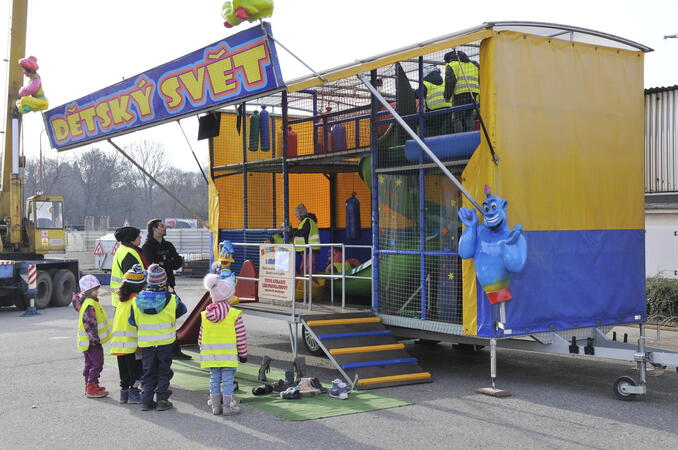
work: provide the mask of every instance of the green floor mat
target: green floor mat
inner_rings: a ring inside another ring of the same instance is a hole
[[[348,400],[341,400],[333,398],[326,394],[322,394],[297,400],[282,400],[277,393],[261,396],[254,396],[251,392],[253,388],[261,384],[257,379],[259,367],[247,364],[241,364],[238,368],[236,376],[240,389],[235,394],[238,400],[263,412],[291,421],[299,421],[371,411],[408,405],[413,403],[383,395],[376,394],[372,391],[352,391]],[[174,375],[171,384],[187,389],[203,393],[206,399],[209,392],[209,369],[200,369],[199,364],[199,357],[197,353],[182,349],[183,353],[191,354],[194,360],[176,360],[171,364]],[[270,384],[285,377],[282,371],[272,369],[267,376]],[[115,358],[106,356],[106,363],[116,366]],[[330,383],[322,382],[323,386],[330,388]]]

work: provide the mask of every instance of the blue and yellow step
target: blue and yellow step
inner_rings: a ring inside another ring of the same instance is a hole
[[[381,323],[381,319],[372,313],[362,313],[321,314],[303,317],[305,326],[311,330],[326,350],[327,355],[337,368],[353,381],[357,375],[358,379],[356,387],[360,389],[372,389],[382,387],[427,382],[431,382],[431,373],[421,370],[416,359],[405,350],[405,346],[397,341],[389,330]]]

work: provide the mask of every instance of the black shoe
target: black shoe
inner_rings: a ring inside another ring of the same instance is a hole
[[[175,352],[174,352],[172,356],[172,359],[177,360],[191,360],[192,358],[191,356],[183,353],[179,350]]]
[[[273,392],[282,392],[286,390],[292,386],[292,384],[290,384],[284,380],[281,379],[276,382],[272,385],[273,389]]]
[[[264,356],[262,360],[261,367],[260,367],[257,379],[263,382],[267,381],[266,374],[270,372],[270,364],[272,360],[269,356]]]
[[[304,377],[304,373],[306,369],[305,358],[306,357],[301,356],[299,356],[294,359],[293,365],[293,369],[295,373],[296,379],[299,380]]]
[[[318,378],[315,378],[311,379],[311,385],[316,388],[320,390],[321,393],[326,393],[328,392],[327,388],[323,387],[320,382]]]
[[[155,408],[159,411],[170,410],[173,406],[172,402],[168,400],[161,400],[157,402],[157,407]]]
[[[146,404],[142,404],[142,411],[148,411],[156,409],[158,405],[156,402],[152,401],[151,402],[151,403]]]
[[[266,395],[272,393],[274,390],[273,386],[269,384],[264,384],[259,386],[252,389],[252,394],[256,396]]]

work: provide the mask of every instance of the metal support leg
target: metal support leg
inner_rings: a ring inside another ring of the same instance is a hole
[[[496,376],[496,339],[490,339],[490,371],[492,387],[494,389],[496,389],[496,382],[495,384]]]
[[[647,379],[647,361],[646,346],[645,325],[641,323],[639,326],[638,351],[638,365],[640,373],[640,386],[645,388]]]
[[[476,392],[483,394],[492,396],[497,397],[508,397],[512,395],[510,391],[499,389],[496,388],[496,339],[492,338],[490,341],[490,369],[491,381],[492,387],[480,388],[476,389]]]
[[[290,339],[291,349],[293,354],[293,358],[296,358],[298,354],[298,324],[290,322],[288,322],[289,333]]]

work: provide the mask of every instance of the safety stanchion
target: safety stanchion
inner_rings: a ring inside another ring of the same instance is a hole
[[[37,311],[35,304],[35,298],[37,294],[37,266],[34,264],[28,264],[28,275],[27,280],[28,288],[29,304],[27,310],[21,315],[22,317],[40,315]]]

